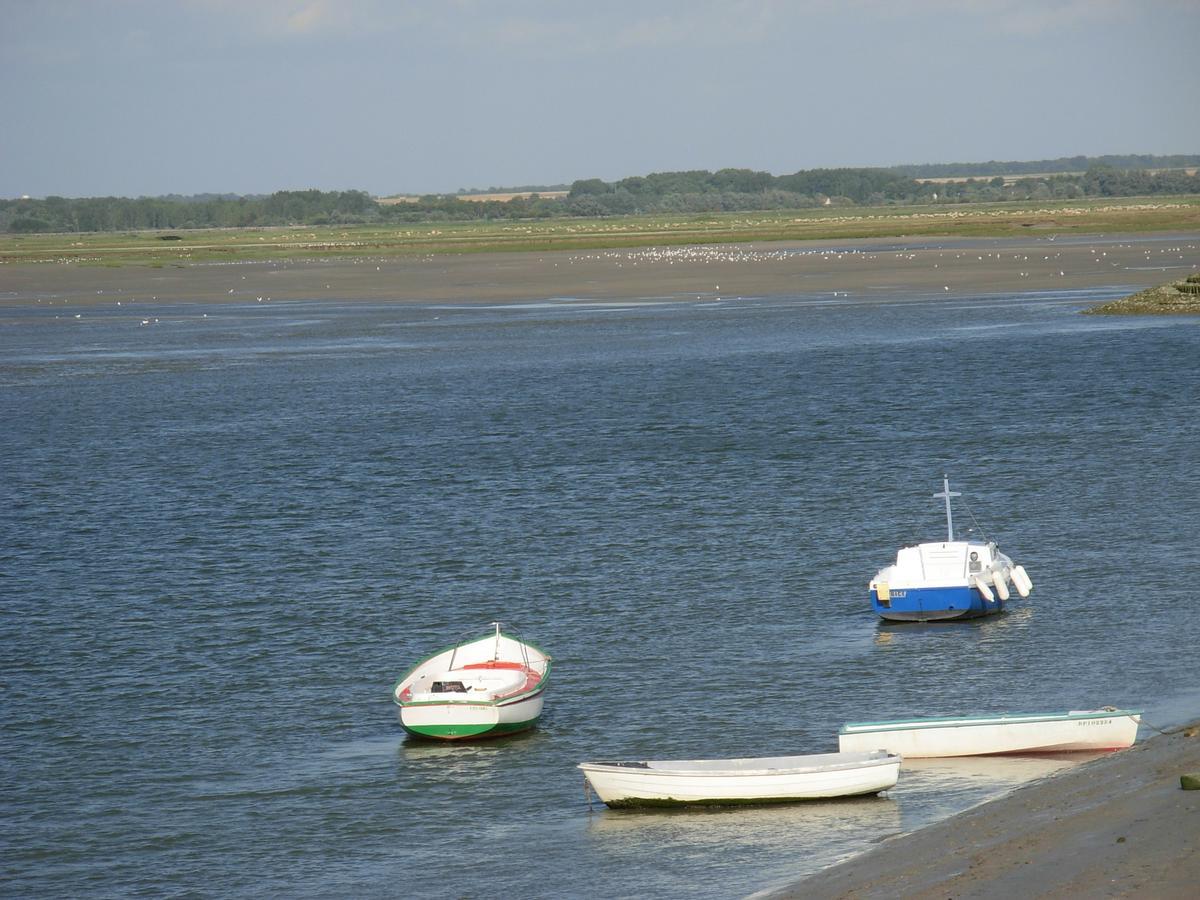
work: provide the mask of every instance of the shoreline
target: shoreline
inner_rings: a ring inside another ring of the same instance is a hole
[[[1200,314],[1200,275],[1191,275],[1184,281],[1174,281],[1140,291],[1120,299],[1091,308],[1087,312],[1094,315],[1193,315]]]
[[[920,898],[927,900],[970,897],[1000,900],[1015,897],[1069,898],[1078,896],[1192,898],[1200,881],[1200,792],[1181,789],[1180,775],[1200,772],[1200,719],[1121,750],[1020,787],[1007,794],[940,821],[889,839],[868,851],[783,888],[754,895],[775,900]]]
[[[1015,238],[899,238],[643,247],[596,251],[567,251],[428,256],[403,259],[372,257],[115,267],[72,264],[6,264],[0,267],[0,308],[21,308],[55,306],[95,307],[127,302],[169,304],[301,301],[499,304],[555,299],[638,301],[693,298],[733,300],[769,296],[817,296],[882,303],[895,296],[975,297],[991,294],[1101,290],[1137,291],[1200,271],[1200,232],[1164,234],[1025,235]]]

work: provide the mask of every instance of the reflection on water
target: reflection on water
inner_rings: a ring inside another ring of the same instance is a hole
[[[975,805],[999,797],[1020,786],[1049,776],[1103,755],[1103,752],[986,756],[903,760],[899,782],[891,793],[900,807],[904,830],[909,831]]]
[[[865,844],[882,840],[902,831],[899,805],[886,796],[829,801],[816,801],[793,804],[741,807],[685,808],[673,810],[610,810],[604,807],[589,816],[586,833],[591,850],[620,865],[644,867],[648,847],[663,858],[705,859],[714,876],[731,878],[731,883],[741,883],[747,870],[755,873],[758,884],[789,881],[817,871],[862,850]],[[645,868],[649,888],[672,892],[666,871],[656,866]]]
[[[1090,752],[1086,753],[1043,754],[1016,756],[986,756],[905,760],[902,765],[901,778],[894,793],[902,806],[919,805],[927,808],[923,812],[956,810],[992,798],[1028,782],[1044,778],[1105,754]]]
[[[899,811],[896,803],[886,795],[833,801],[810,801],[798,803],[744,806],[685,807],[677,809],[645,809],[611,810],[598,801],[588,823],[589,834],[611,838],[625,836],[643,840],[686,840],[700,844],[723,844],[752,839],[755,832],[769,833],[778,830],[793,845],[797,834],[827,834],[840,829],[877,833],[894,832],[899,826]]]
[[[511,761],[512,755],[533,750],[547,738],[542,732],[534,731],[481,741],[456,741],[428,740],[406,736],[397,747],[398,761],[415,775],[418,771],[424,774],[438,773],[471,776],[482,774],[507,760]]]
[[[961,620],[951,620],[932,622],[891,622],[880,619],[876,623],[875,644],[882,645],[893,643],[932,641],[945,639],[947,635],[956,635],[953,640],[974,640],[982,643],[1007,631],[1024,629],[1034,621],[1036,610],[1032,600],[1013,599],[1003,612],[997,615]]]
[[[952,784],[959,780],[968,779],[1001,787],[1014,786],[1053,774],[1059,771],[1105,755],[1104,751],[1094,752],[1014,755],[972,756],[967,757],[904,759],[902,767],[906,785],[918,780],[931,784]]]

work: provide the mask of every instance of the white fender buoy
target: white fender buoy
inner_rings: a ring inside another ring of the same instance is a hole
[[[1023,566],[1017,565],[1011,571],[1011,575],[1013,583],[1022,598],[1028,597],[1032,589],[1032,582]]]
[[[977,576],[973,579],[974,585],[986,601],[991,602],[995,599],[991,589],[982,578]]]
[[[996,594],[1002,602],[1008,601],[1010,594],[1004,573],[1001,569],[995,569],[992,573],[992,582],[994,586]]]

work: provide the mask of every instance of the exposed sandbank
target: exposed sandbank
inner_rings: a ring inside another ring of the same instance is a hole
[[[1200,884],[1200,791],[1181,790],[1180,775],[1200,771],[1200,721],[1022,787],[1005,796],[919,830],[892,839],[871,850],[769,896],[773,898],[852,898],[862,900],[890,898],[996,898],[1152,897],[1161,900],[1197,897]]]
[[[633,299],[648,297],[822,295],[881,299],[912,293],[952,296],[1115,287],[1133,291],[1200,271],[1200,234],[1030,236],[1019,238],[922,239],[881,239],[528,253],[449,255],[401,259],[354,259],[113,267],[66,264],[0,265],[0,305],[38,304],[103,305],[123,301],[170,303],[264,302],[291,300],[499,303],[548,298]]]
[[[1088,312],[1094,314],[1117,315],[1193,315],[1200,314],[1200,283],[1185,281],[1175,281],[1149,288],[1120,299],[1091,308]],[[1200,276],[1194,275],[1189,278],[1200,278]]]

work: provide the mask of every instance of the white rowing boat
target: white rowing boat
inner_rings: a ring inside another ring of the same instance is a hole
[[[502,623],[495,622],[487,636],[462,641],[417,663],[393,687],[393,699],[399,708],[401,724],[411,735],[446,740],[473,739],[506,735],[533,728],[542,713],[544,693],[552,659],[537,646],[502,631]]]
[[[1011,714],[969,717],[917,719],[844,724],[839,733],[839,748],[844,751],[886,750],[910,758],[964,756],[995,754],[1092,751],[1126,748],[1135,741],[1141,711],[1108,709],[1036,714]]]
[[[621,762],[586,762],[579,765],[593,791],[611,808],[625,807],[773,803],[876,794],[896,785],[901,757],[881,751],[861,753],[836,753],[758,758]]]

